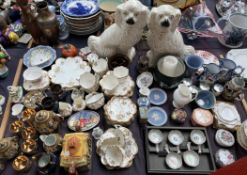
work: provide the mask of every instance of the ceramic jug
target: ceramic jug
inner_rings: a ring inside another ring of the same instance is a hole
[[[218,20],[218,24],[221,28],[223,32],[223,35],[219,36],[218,37],[218,41],[223,45],[230,48],[238,48],[242,46],[246,36],[247,32],[247,15],[245,14],[237,13],[233,13],[233,14],[225,16],[224,16]]]
[[[173,96],[173,106],[176,108],[182,108],[189,103],[194,100],[196,96],[193,97],[193,95],[189,88],[184,84],[180,84],[176,90],[174,91]]]
[[[35,117],[34,124],[35,129],[41,134],[48,134],[54,132],[58,127],[61,120],[61,116],[51,111],[43,110],[42,110],[38,112]]]
[[[6,159],[8,160],[13,158],[18,154],[18,150],[19,146],[18,143],[18,139],[15,135],[14,137],[10,137],[4,138],[0,140],[0,160],[6,160]]]

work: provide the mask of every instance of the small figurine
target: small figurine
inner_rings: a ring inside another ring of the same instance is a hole
[[[9,62],[10,57],[9,56],[2,46],[1,44],[0,46],[0,78],[4,78],[7,77],[9,71],[8,70],[7,66],[5,65],[8,60]]]
[[[158,7],[154,7],[151,11],[151,12],[148,24],[149,30],[147,40],[150,49],[147,53],[147,55],[149,59],[149,67],[153,67],[156,66],[158,60],[161,56],[168,55],[176,55],[180,57],[183,57],[187,55],[193,54],[195,51],[193,47],[185,45],[182,36],[178,30],[176,29],[178,25],[180,20],[181,12],[180,10],[170,5],[162,5]]]
[[[117,9],[115,15],[115,23],[106,29],[99,37],[95,36],[90,36],[88,40],[88,45],[90,49],[101,57],[111,57],[117,54],[122,54],[128,56],[131,62],[136,52],[133,46],[141,40],[142,34],[143,29],[146,25],[149,12],[148,8],[139,1],[135,0],[129,0],[117,6]]]

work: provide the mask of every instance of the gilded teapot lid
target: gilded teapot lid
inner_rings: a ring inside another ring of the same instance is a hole
[[[42,110],[38,112],[35,117],[35,122],[40,123],[46,122],[47,120],[54,116],[54,113],[52,111]]]

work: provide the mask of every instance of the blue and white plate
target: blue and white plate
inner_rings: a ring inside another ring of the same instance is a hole
[[[39,46],[29,49],[27,53],[24,54],[23,60],[23,64],[27,67],[31,67],[36,66],[41,68],[45,68],[49,66],[55,61],[56,57],[56,51],[52,48],[50,46],[46,46],[40,45]]]
[[[165,124],[166,124],[166,123],[168,119],[167,114],[165,110],[159,107],[151,107],[148,111],[147,113],[148,123],[154,126],[161,126]]]
[[[165,91],[159,88],[153,88],[150,90],[149,99],[150,103],[154,105],[160,105],[164,104],[167,100],[167,95]]]
[[[65,0],[62,5],[61,7],[61,11],[65,14],[72,17],[84,17],[92,15],[96,13],[100,10],[98,5],[97,0]]]

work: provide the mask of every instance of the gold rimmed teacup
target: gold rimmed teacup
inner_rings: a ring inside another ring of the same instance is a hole
[[[37,151],[38,146],[36,141],[32,139],[28,139],[24,141],[21,146],[21,149],[23,153],[31,155],[36,153]]]
[[[21,156],[16,157],[13,162],[12,165],[13,169],[18,172],[24,172],[28,171],[31,167],[32,162],[30,160],[27,156],[23,155],[19,155]]]
[[[12,122],[10,126],[10,131],[14,134],[18,134],[22,131],[24,127],[24,123],[21,121],[19,120],[15,120],[17,121]]]
[[[35,128],[33,127],[27,127],[23,129],[21,133],[21,135],[24,140],[31,139],[37,138],[36,137],[37,135],[36,134],[37,132]]]

